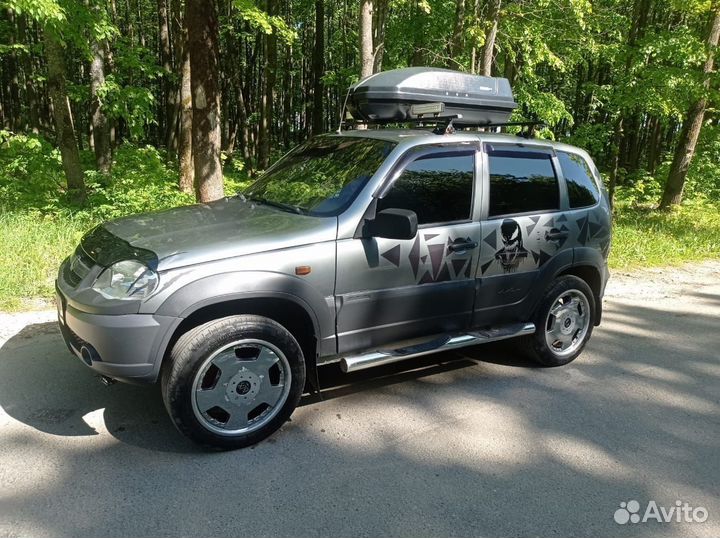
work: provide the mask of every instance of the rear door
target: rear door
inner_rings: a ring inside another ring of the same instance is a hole
[[[418,216],[419,231],[414,239],[356,238],[338,241],[336,291],[338,347],[340,353],[380,346],[409,338],[463,329],[469,326],[473,313],[474,287],[481,231],[476,204],[476,163],[477,145],[414,148],[388,177],[396,178],[379,190],[376,210],[395,208],[413,210]]]
[[[561,211],[565,204],[566,194],[563,182],[559,180],[559,165],[553,148],[538,145],[483,143],[484,170],[483,185],[484,195],[481,249],[477,275],[479,282],[475,307],[474,325],[482,325],[514,320],[518,313],[508,306],[518,304],[527,297],[543,268],[559,256],[572,258],[572,249],[568,247],[569,229],[567,218]]]

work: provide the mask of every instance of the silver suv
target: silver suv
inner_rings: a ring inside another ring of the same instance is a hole
[[[105,379],[148,384],[159,381],[167,409],[179,431],[203,445],[228,449],[252,445],[274,432],[290,417],[306,386],[317,389],[317,367],[337,361],[348,372],[444,350],[515,337],[544,366],[564,365],[578,357],[600,319],[611,233],[609,204],[595,166],[585,151],[564,144],[475,131],[438,135],[426,130],[368,129],[321,136],[291,151],[244,193],[214,202],[118,219],[92,229],[58,271],[57,302],[61,330],[70,351]]]

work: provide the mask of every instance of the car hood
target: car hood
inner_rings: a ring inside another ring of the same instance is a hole
[[[206,204],[199,204],[121,218],[105,223],[103,233],[109,233],[120,240],[126,252],[152,253],[158,270],[165,270],[192,264],[318,242],[335,240],[338,220],[334,217],[313,217],[288,212],[269,206],[247,201],[240,197],[232,197]],[[98,249],[111,250],[108,245],[96,245]]]

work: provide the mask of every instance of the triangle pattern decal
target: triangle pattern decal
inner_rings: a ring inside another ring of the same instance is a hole
[[[539,261],[539,265],[540,267],[544,265],[552,256],[548,254],[541,250],[540,253]]]
[[[387,251],[380,255],[398,268],[400,264],[400,245],[398,244]]]
[[[494,230],[486,236],[483,240],[484,242],[494,249],[497,248],[497,237],[496,230]]]
[[[467,261],[468,260],[462,259],[452,259],[452,263],[455,275],[457,276],[461,275],[464,266]]]

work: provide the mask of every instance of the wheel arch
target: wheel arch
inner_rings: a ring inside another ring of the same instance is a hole
[[[182,320],[175,328],[160,356],[162,364],[158,365],[158,372],[167,361],[170,351],[180,337],[192,329],[206,322],[234,315],[250,314],[266,317],[280,324],[295,337],[302,349],[306,364],[306,379],[314,385],[316,378],[317,355],[320,349],[320,329],[316,316],[302,300],[285,294],[272,294],[266,293],[241,295],[234,297],[219,297],[201,304],[183,316]]]
[[[280,273],[264,271],[238,271],[207,276],[189,283],[178,289],[165,299],[156,310],[157,314],[175,317],[179,320],[166,337],[156,356],[155,375],[159,374],[161,368],[178,337],[194,327],[211,320],[231,315],[252,314],[265,316],[283,325],[300,343],[306,359],[308,380],[316,380],[314,371],[317,354],[327,355],[336,353],[334,306],[309,283],[297,277]]]
[[[566,276],[567,275],[574,276],[581,279],[589,286],[592,291],[595,302],[595,320],[594,325],[597,326],[600,324],[602,315],[602,306],[603,284],[601,273],[597,266],[586,264],[574,265],[561,271],[556,277]]]

